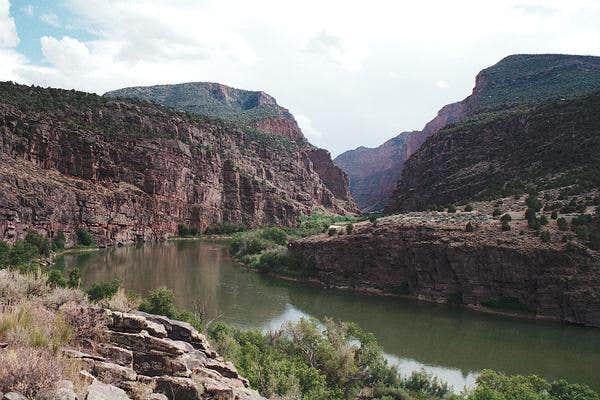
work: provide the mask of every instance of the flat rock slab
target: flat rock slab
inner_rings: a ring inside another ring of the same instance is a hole
[[[86,400],[130,400],[130,398],[125,391],[112,385],[106,384],[96,380],[89,386],[87,395],[86,396]]]

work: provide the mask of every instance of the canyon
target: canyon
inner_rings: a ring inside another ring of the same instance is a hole
[[[503,59],[496,64],[481,71],[476,77],[472,94],[464,100],[444,106],[430,122],[420,131],[402,133],[377,148],[360,148],[343,153],[336,157],[334,162],[344,170],[350,178],[350,187],[359,207],[365,212],[380,211],[390,205],[407,160],[432,136],[442,129],[464,121],[477,115],[496,111],[513,109],[524,106],[530,107],[555,99],[570,99],[600,91],[600,57],[551,54],[512,55]],[[379,163],[371,163],[376,158]]]

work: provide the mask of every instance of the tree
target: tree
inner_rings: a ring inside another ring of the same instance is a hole
[[[498,208],[494,208],[492,215],[495,217],[500,216],[502,213],[500,209]]]
[[[559,230],[563,231],[567,231],[568,229],[568,224],[565,218],[563,217],[561,217],[557,219],[557,223]]]
[[[174,304],[174,295],[172,291],[165,287],[161,287],[149,292],[148,296],[145,298],[140,306],[140,310],[148,313],[162,315],[171,318],[175,318],[177,315],[177,311]]]
[[[84,229],[80,228],[81,229],[77,229],[76,233],[78,241],[78,245],[79,244],[83,246],[90,246],[95,245],[95,242],[90,232]]]
[[[66,247],[66,238],[63,232],[61,231],[53,238],[51,247],[52,251],[56,252],[62,250]]]

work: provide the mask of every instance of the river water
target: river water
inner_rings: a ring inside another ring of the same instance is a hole
[[[165,286],[173,290],[179,307],[201,312],[206,320],[217,319],[243,328],[276,329],[285,321],[308,317],[320,319],[328,317],[355,322],[365,330],[375,334],[391,362],[397,363],[403,375],[415,370],[425,369],[459,390],[474,383],[479,371],[488,368],[513,374],[535,374],[551,379],[564,378],[571,382],[584,383],[600,391],[600,329],[594,329],[531,321],[514,320],[509,318],[476,313],[453,307],[422,303],[401,299],[372,297],[344,292],[326,290],[272,279],[244,269],[231,260],[223,243],[200,241],[174,241],[160,244],[115,248],[88,253],[68,254],[57,260],[68,269],[80,267],[84,284],[120,278],[125,289],[142,295],[154,288]]]

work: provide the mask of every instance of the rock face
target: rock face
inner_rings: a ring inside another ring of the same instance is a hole
[[[542,243],[539,238],[531,234],[520,236],[513,232],[526,228],[526,221],[513,222],[512,232],[501,232],[499,221],[476,215],[458,215],[450,217],[435,213],[425,214],[413,213],[379,219],[376,225],[366,222],[355,225],[352,235],[332,236],[321,235],[292,242],[289,248],[292,255],[303,258],[316,280],[327,286],[414,297],[423,300],[461,304],[481,310],[484,304],[508,302],[512,305],[518,305],[531,316],[590,326],[600,326],[600,297],[596,289],[600,283],[600,254],[582,246],[569,249],[558,238],[550,243]],[[465,232],[465,225],[469,220],[478,228],[473,232]],[[552,236],[560,234],[553,231]]]
[[[217,83],[199,82],[179,84],[124,88],[108,92],[103,96],[114,98],[130,98],[149,101],[179,110],[206,116],[220,118],[228,121],[251,126],[263,132],[281,135],[293,140],[303,140],[304,137],[293,116],[288,110],[278,105],[275,99],[262,91],[249,91],[230,87]]]
[[[507,113],[491,114],[485,118],[478,118],[441,130],[430,138],[407,162],[389,211],[421,210],[433,206],[484,199],[491,199],[523,193],[532,186],[538,189],[566,188],[568,194],[586,193],[600,186],[600,139],[598,135],[600,128],[600,94],[596,94],[572,100],[562,100],[525,110]]]
[[[376,148],[368,148],[362,147],[342,153],[334,161],[348,176],[352,195],[360,209],[365,212],[377,211],[384,208],[396,185],[403,165],[407,158],[406,151],[410,148],[406,141],[415,136],[416,132],[404,132]]]
[[[289,226],[295,224],[299,216],[317,209],[344,214],[357,211],[349,194],[344,174],[327,161],[326,154],[302,140],[292,140],[284,135],[269,134],[223,122],[168,110],[155,105],[113,100],[79,92],[27,87],[5,83],[0,86],[0,240],[12,241],[23,237],[27,230],[33,229],[50,237],[63,230],[71,240],[73,231],[78,228],[89,229],[99,244],[130,243],[139,240],[162,239],[176,232],[180,223],[200,230],[223,221],[250,226],[269,224]]]
[[[164,317],[145,313],[133,314],[104,310],[102,316],[107,322],[106,342],[91,344],[90,354],[76,351],[65,352],[66,356],[80,360],[86,367],[86,374],[92,381],[88,389],[87,399],[141,399],[153,398],[160,399],[163,395],[172,400],[192,400],[209,399],[238,400],[255,400],[264,399],[255,391],[248,388],[248,381],[240,376],[233,365],[224,361],[212,350],[205,337],[199,333],[189,324]]]
[[[438,112],[437,116],[420,131],[412,132],[401,140],[396,140],[404,134],[375,149],[361,148],[344,153],[335,158],[335,162],[349,175],[351,191],[361,209],[371,211],[383,205],[388,205],[395,186],[389,184],[389,179],[381,179],[381,175],[400,178],[406,162],[421,146],[430,137],[446,126],[458,123],[477,114],[502,109],[509,109],[518,106],[530,106],[554,99],[567,99],[600,91],[600,57],[549,54],[547,55],[513,55],[482,71],[477,75],[474,89],[471,95],[462,101],[446,105]],[[363,166],[362,159],[376,159],[380,156],[383,161],[380,168]],[[396,160],[389,161],[385,154],[395,154]],[[358,173],[356,165],[360,166],[369,173]],[[365,194],[372,194],[366,198]],[[385,149],[392,147],[391,151]]]

